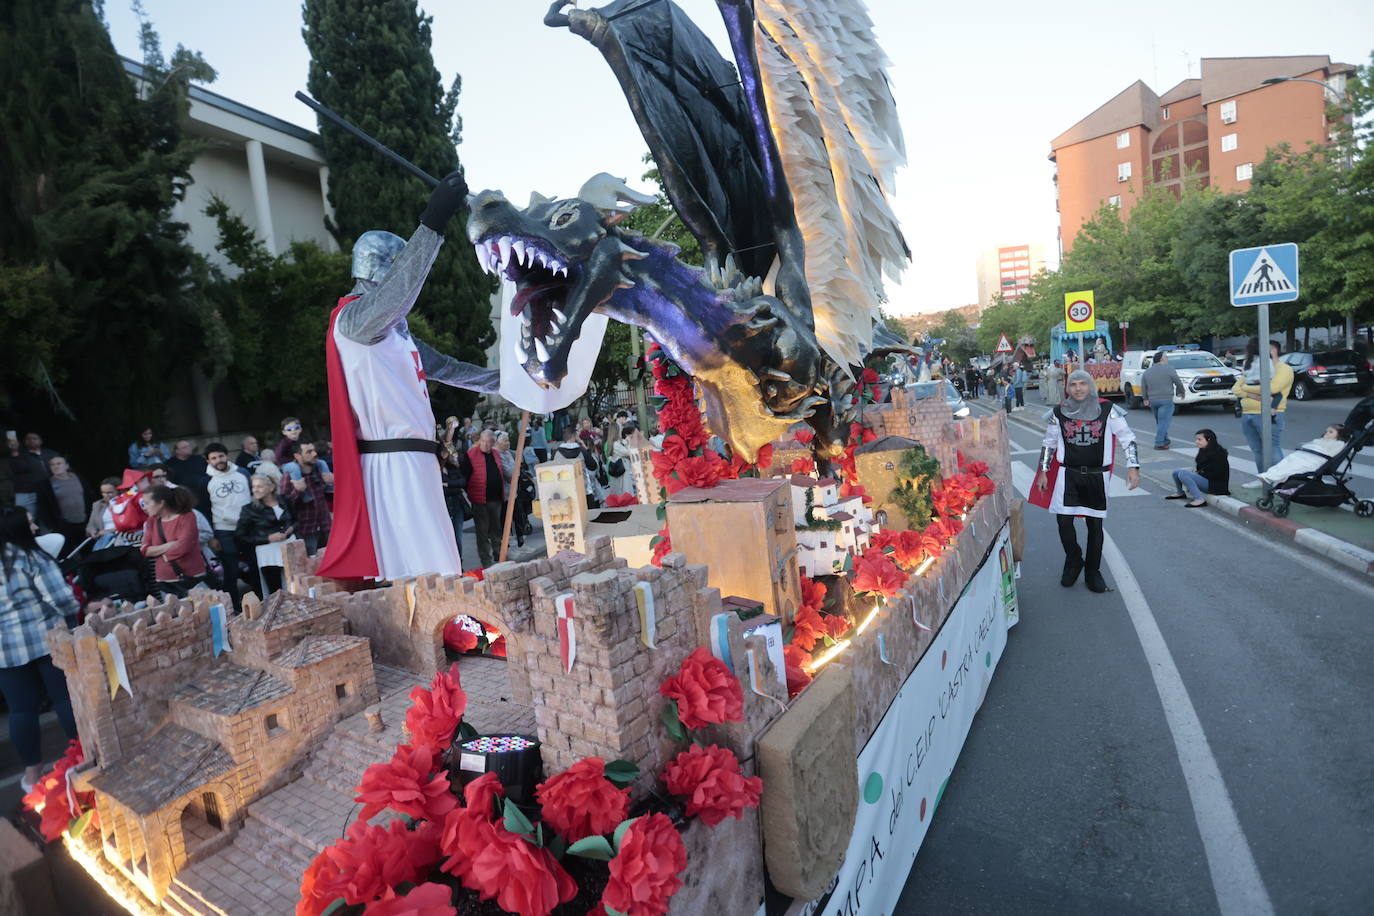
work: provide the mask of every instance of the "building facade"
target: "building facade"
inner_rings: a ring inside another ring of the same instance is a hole
[[[1201,77],[1186,79],[1160,96],[1142,81],[1137,81],[1051,141],[1050,160],[1055,163],[1060,252],[1069,251],[1081,226],[1103,205],[1118,206],[1127,214],[1147,185],[1158,184],[1180,194],[1186,182],[1230,192],[1245,191],[1268,150],[1284,142],[1299,152],[1311,144],[1328,143],[1334,126],[1328,118],[1327,104],[1345,97],[1347,76],[1355,70],[1351,64],[1333,63],[1327,55],[1201,59]],[[1288,80],[1266,85],[1268,79]]]
[[[1007,301],[1014,301],[1025,295],[1034,276],[1048,267],[1043,243],[1004,245],[983,252],[977,260],[978,306],[985,308],[992,304],[998,296]]]

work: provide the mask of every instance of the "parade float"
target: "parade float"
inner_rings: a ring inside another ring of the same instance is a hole
[[[630,456],[637,505],[588,511],[579,461],[535,468],[549,556],[460,576],[431,575],[365,584],[326,578],[298,542],[285,546],[285,590],[234,613],[221,593],[98,609],[78,629],[49,635],[54,661],[67,675],[82,741],[26,800],[44,829],[132,912],[213,913],[848,914],[891,913],[1017,616],[1009,454],[1004,417],[954,420],[943,398],[878,384],[886,351],[872,337],[882,275],[907,257],[887,199],[902,143],[867,14],[858,3],[720,2],[736,61],[732,68],[675,5],[619,1],[597,10],[551,8],[545,22],[583,36],[605,55],[633,107],[677,211],[708,257],[704,270],[679,263],[671,246],[617,228],[636,196],[616,180],[591,182],[578,199],[535,198],[522,211],[493,191],[474,197],[467,231],[478,257],[504,284],[502,364],[565,398],[590,326],[608,317],[642,326],[654,340],[648,357],[663,445]]]

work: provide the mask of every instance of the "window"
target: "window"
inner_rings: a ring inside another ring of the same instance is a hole
[[[1168,106],[1161,108],[1161,120],[1170,120],[1170,110]]]
[[[352,694],[351,684],[347,682],[344,683],[336,684],[335,689],[336,698],[342,700],[347,698]]]
[[[1220,147],[1223,152],[1233,151],[1237,149],[1237,133],[1230,133],[1222,136],[1220,142]]]
[[[1107,200],[1108,205],[1119,208],[1121,204],[1121,199],[1120,195],[1112,195]]]
[[[267,715],[264,721],[265,730],[268,737],[275,737],[284,734],[287,730],[283,721],[286,717],[283,711],[278,712]]]
[[[1129,132],[1123,132],[1116,135],[1116,148],[1123,149],[1130,147],[1131,136]]]
[[[1236,181],[1246,181],[1252,179],[1253,169],[1253,162],[1248,162],[1236,166],[1235,171]]]
[[[1234,100],[1222,102],[1220,110],[1220,117],[1222,122],[1228,124],[1237,122],[1237,102]]]
[[[1118,163],[1117,178],[1117,182],[1124,182],[1130,180],[1132,173],[1132,164],[1129,162]]]

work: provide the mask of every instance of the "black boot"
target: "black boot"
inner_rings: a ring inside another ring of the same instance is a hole
[[[1084,567],[1083,555],[1076,538],[1072,516],[1058,515],[1057,521],[1060,538],[1066,557],[1061,578],[1061,585],[1067,588],[1073,586]]]
[[[1103,544],[1103,524],[1101,519],[1086,518],[1088,533],[1084,580],[1088,589],[1095,593],[1102,593],[1110,590],[1100,572]]]

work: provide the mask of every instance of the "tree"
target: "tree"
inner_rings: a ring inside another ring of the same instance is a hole
[[[185,243],[187,227],[170,218],[189,181],[189,166],[200,147],[185,137],[188,82],[213,80],[214,72],[200,56],[179,46],[169,61],[163,58],[157,34],[144,19],[141,40],[144,56],[141,85],[130,79],[91,3],[80,0],[13,0],[0,8],[0,289],[5,291],[0,330],[7,347],[0,391],[0,405],[15,412],[17,423],[42,430],[49,439],[90,458],[127,442],[136,428],[157,423],[173,386],[185,383],[186,368],[213,369],[227,360],[227,340],[221,321],[197,293],[206,265]]]
[[[932,326],[928,333],[933,338],[943,338],[946,342],[940,348],[943,354],[958,363],[963,363],[980,353],[979,342],[975,333],[959,310],[955,309],[941,314],[936,324]]]
[[[305,0],[303,35],[311,57],[307,87],[316,99],[438,179],[460,167],[455,145],[461,141],[461,122],[456,113],[461,81],[456,77],[446,93],[431,54],[431,18],[420,13],[414,0]],[[430,189],[407,172],[383,158],[331,122],[320,119],[321,142],[330,171],[328,196],[335,213],[328,227],[345,252],[364,231],[382,228],[407,237],[415,230]],[[477,364],[485,364],[485,350],[496,338],[490,319],[490,301],[496,285],[479,266],[463,232],[468,210],[455,214],[446,234],[449,242],[440,251],[412,314],[423,318],[414,324],[416,334],[440,351]],[[443,387],[434,393],[436,413],[468,411],[475,397]],[[335,282],[336,295],[346,292],[343,276]]]

